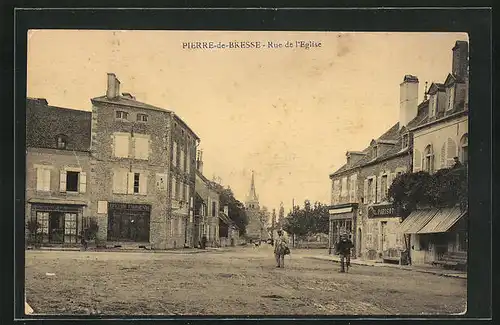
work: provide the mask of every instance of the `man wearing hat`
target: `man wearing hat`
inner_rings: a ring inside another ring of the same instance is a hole
[[[275,266],[278,268],[284,268],[284,257],[287,253],[287,251],[289,252],[286,240],[283,235],[283,231],[278,229],[277,234],[278,232],[278,237],[274,242],[274,252],[276,260],[277,265]]]
[[[347,232],[343,231],[340,235],[340,239],[336,246],[337,253],[340,255],[341,261],[341,268],[340,272],[342,273],[346,272],[345,265],[347,265],[347,271],[350,265],[350,260],[351,250],[354,246],[347,233]]]

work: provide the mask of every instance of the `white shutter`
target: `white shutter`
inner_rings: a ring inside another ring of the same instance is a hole
[[[67,174],[65,170],[61,170],[60,175],[60,192],[66,192],[66,184]]]
[[[36,171],[37,172],[36,179],[36,190],[38,191],[42,191],[44,190],[43,177],[43,169],[41,168],[37,168]]]
[[[127,193],[129,194],[133,194],[134,192],[134,173],[130,172],[128,172],[127,183]]]
[[[375,203],[376,202],[380,202],[382,198],[382,176],[378,176],[377,181],[377,191],[376,195],[377,195]]]
[[[140,174],[139,183],[139,194],[144,195],[148,194],[147,193],[148,177],[147,173],[142,173]]]
[[[50,191],[51,173],[50,169],[43,169],[43,190],[46,191]]]
[[[372,179],[372,183],[371,194],[370,192],[371,197],[370,197],[373,202],[376,202],[376,198],[377,182],[377,178],[378,177],[374,176],[370,179]]]
[[[447,146],[447,153],[446,166],[449,167],[453,166],[454,162],[454,157],[457,157],[457,146],[454,140],[450,138],[449,137],[446,144]]]
[[[129,156],[130,143],[129,139],[129,135],[119,134],[115,134],[114,137],[114,153],[115,157],[128,158]]]
[[[139,136],[135,136],[134,139],[134,155],[136,159],[147,160],[148,160],[149,156],[149,140],[147,137]]]
[[[87,186],[86,179],[86,172],[80,172],[79,175],[79,192],[81,193],[85,193],[86,191]]]
[[[413,166],[413,170],[414,172],[418,172],[421,171],[422,167],[422,156],[419,150],[415,149],[414,148],[413,159],[414,157]]]
[[[440,160],[440,168],[442,168],[446,167],[446,143],[444,143],[441,149]]]
[[[368,203],[368,179],[365,179],[364,182],[364,189],[363,193],[364,201],[365,204]]]

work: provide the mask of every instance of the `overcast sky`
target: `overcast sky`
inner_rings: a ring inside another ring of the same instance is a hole
[[[466,34],[438,33],[230,32],[118,31],[46,31],[30,31],[28,47],[28,96],[46,98],[51,105],[84,110],[91,110],[90,99],[106,94],[107,72],[114,72],[121,81],[121,92],[131,92],[140,101],[175,111],[199,136],[204,154],[204,174],[210,179],[215,175],[221,178],[223,185],[230,185],[239,200],[244,201],[249,190],[251,171],[255,171],[256,188],[262,205],[278,210],[281,200],[288,212],[293,199],[302,205],[305,199],[329,204],[330,188],[329,174],[344,164],[346,150],[361,150],[399,120],[399,86],[405,74],[415,74],[420,80],[419,102],[423,97],[425,80],[443,82],[451,68],[453,47],[456,40],[468,40]],[[182,48],[183,42],[196,41],[230,42],[235,41],[281,42],[302,40],[320,42],[322,47],[310,48],[190,50]]]

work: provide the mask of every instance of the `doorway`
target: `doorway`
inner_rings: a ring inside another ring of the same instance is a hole
[[[357,246],[357,253],[358,257],[361,257],[362,255],[361,250],[362,252],[362,232],[361,228],[358,229]]]
[[[381,221],[380,225],[381,233],[381,250],[382,252],[386,251],[386,239],[387,225],[387,221]]]

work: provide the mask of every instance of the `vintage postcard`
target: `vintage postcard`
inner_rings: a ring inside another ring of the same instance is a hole
[[[32,30],[28,32],[26,115],[25,287],[26,315],[185,315],[282,315],[457,315],[467,311],[469,41],[466,33],[226,31]]]

